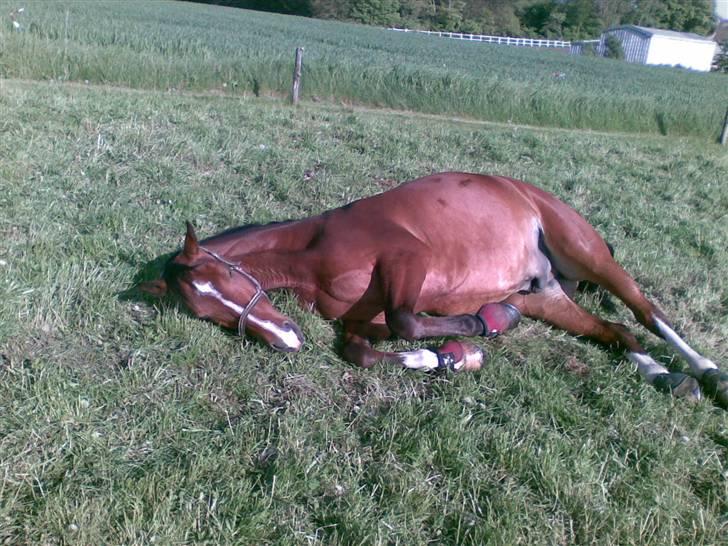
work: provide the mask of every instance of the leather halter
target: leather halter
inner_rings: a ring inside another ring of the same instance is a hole
[[[228,266],[230,270],[236,272],[252,283],[256,290],[255,293],[243,309],[238,320],[238,333],[241,337],[245,337],[245,322],[252,309],[265,294],[258,280],[249,273],[244,270],[238,265],[227,260],[218,254],[200,245],[199,248],[214,259]]]

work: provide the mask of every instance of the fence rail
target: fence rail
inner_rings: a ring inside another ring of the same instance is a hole
[[[533,47],[570,48],[572,44],[570,41],[539,39],[496,36],[462,33],[420,30],[416,30],[400,28],[390,28],[390,30],[401,32],[412,32],[470,41],[520,46]]]

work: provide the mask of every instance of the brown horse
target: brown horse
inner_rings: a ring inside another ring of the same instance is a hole
[[[173,288],[195,315],[244,334],[248,330],[277,350],[299,351],[304,339],[298,326],[270,303],[265,290],[290,288],[304,304],[328,319],[342,319],[344,331],[343,358],[366,368],[381,360],[423,370],[447,367],[455,370],[478,369],[483,356],[479,349],[470,343],[450,341],[436,350],[385,352],[375,350],[370,342],[394,335],[409,340],[435,336],[493,336],[514,327],[521,314],[545,321],[568,332],[624,349],[646,381],[661,390],[694,399],[701,397],[700,385],[723,405],[728,404],[728,375],[690,347],[675,331],[662,311],[644,297],[635,281],[614,261],[610,248],[586,220],[557,198],[527,183],[504,177],[444,172],[412,181],[388,191],[303,220],[235,228],[199,242],[189,223],[183,249],[167,262],[162,279],[142,284],[143,290],[160,295]],[[692,375],[671,372],[650,357],[625,326],[602,320],[577,305],[571,298],[579,280],[596,283],[621,299],[645,327],[668,343],[688,361]]]

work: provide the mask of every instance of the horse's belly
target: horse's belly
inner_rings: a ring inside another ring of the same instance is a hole
[[[485,303],[502,301],[512,294],[522,289],[529,284],[523,277],[490,276],[486,278],[482,276],[472,275],[456,286],[448,286],[439,281],[436,276],[427,278],[417,304],[416,312],[427,312],[442,315],[449,315],[475,312]]]
[[[446,315],[476,312],[484,303],[501,302],[516,292],[530,290],[534,284],[545,284],[545,280],[550,274],[550,265],[546,257],[538,251],[525,250],[507,258],[504,253],[499,259],[471,259],[457,272],[450,271],[446,274],[434,269],[428,272],[417,306],[417,311]]]

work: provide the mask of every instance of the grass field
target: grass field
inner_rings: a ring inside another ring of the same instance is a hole
[[[272,294],[275,303],[303,328],[308,343],[298,355],[281,354],[191,317],[172,300],[147,301],[129,289],[159,274],[160,259],[179,246],[188,219],[203,237],[234,225],[306,216],[388,188],[401,181],[447,169],[505,174],[532,181],[562,197],[585,215],[616,248],[619,259],[692,344],[724,367],[728,365],[728,199],[726,150],[700,137],[616,134],[449,120],[445,117],[311,101],[293,109],[277,97],[281,89],[224,88],[205,79],[217,53],[206,64],[199,52],[236,44],[225,28],[235,28],[235,12],[180,3],[104,4],[121,15],[96,25],[70,25],[68,41],[40,29],[64,29],[66,5],[70,22],[99,17],[95,4],[53,3],[36,30],[0,36],[0,251],[0,544],[544,544],[728,544],[728,414],[707,400],[691,406],[647,387],[628,362],[617,355],[528,319],[506,337],[479,342],[490,359],[481,372],[467,375],[425,375],[383,366],[363,372],[338,358],[338,326],[300,309],[288,293]],[[620,302],[590,291],[578,296],[586,308],[634,327],[651,354],[675,371],[685,366],[654,337],[639,328]],[[294,20],[245,12],[267,37]],[[329,23],[310,21],[305,31],[324,44]],[[281,86],[288,77],[290,40],[280,48]],[[701,76],[658,70],[645,72],[690,81]],[[355,48],[371,29],[361,31],[339,41]],[[641,89],[639,74],[629,71],[621,86]],[[29,2],[24,25],[46,4]],[[467,75],[467,60],[454,59],[452,72]],[[206,34],[200,12],[220,27]],[[396,349],[428,345],[389,342]],[[177,42],[158,29],[177,29]]]
[[[417,35],[405,35],[377,28],[176,2],[53,1],[28,0],[18,18],[22,32],[14,32],[7,14],[18,6],[14,1],[0,0],[0,77],[115,84],[140,88],[206,90],[229,94],[281,95],[289,92],[295,46],[305,46],[303,97],[324,99],[522,124],[628,132],[700,136],[713,142],[718,136],[725,111],[726,75],[693,73],[675,69],[635,66],[623,62],[571,56],[564,52],[469,43]]]
[[[123,295],[136,281],[156,276],[155,258],[178,247],[186,218],[205,236],[232,225],[309,215],[426,172],[450,169],[495,172],[531,179],[575,205],[615,244],[621,260],[692,342],[718,361],[726,363],[727,314],[725,152],[697,141],[639,138],[502,127],[313,105],[294,110],[276,101],[40,83],[2,81],[0,151],[2,253],[0,271],[0,540],[10,544],[223,544],[486,544],[715,544],[726,543],[728,417],[708,401],[690,406],[653,391],[621,357],[527,320],[511,335],[481,344],[491,358],[483,372],[464,376],[428,376],[385,367],[363,372],[346,364],[336,354],[337,327],[303,311],[284,293],[274,300],[304,328],[308,343],[300,354],[285,356],[190,317],[171,301],[153,302]],[[634,325],[624,308],[602,310],[598,293],[580,297],[589,308]],[[669,367],[683,366],[653,338],[642,332],[645,343]]]

